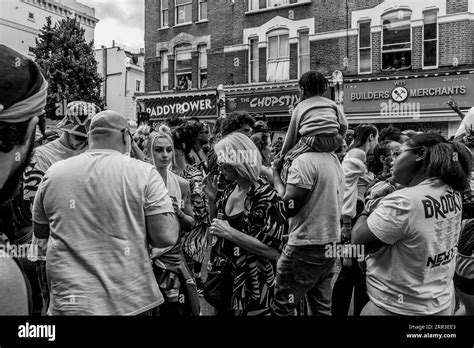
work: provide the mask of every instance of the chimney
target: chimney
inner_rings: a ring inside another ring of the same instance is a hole
[[[113,40],[112,45],[113,49],[115,46],[115,40]]]

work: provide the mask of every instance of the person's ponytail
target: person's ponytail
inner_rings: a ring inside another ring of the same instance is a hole
[[[469,186],[469,180],[472,168],[471,153],[463,144],[456,142],[451,143],[447,142],[441,142],[425,148],[424,161],[424,166],[426,169],[426,174],[430,177],[438,177],[447,185],[458,191],[465,191]]]

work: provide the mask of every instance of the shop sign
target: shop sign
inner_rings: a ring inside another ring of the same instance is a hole
[[[346,113],[379,112],[383,114],[392,115],[403,113],[418,113],[422,110],[444,110],[449,108],[446,104],[450,96],[454,98],[460,107],[469,107],[473,106],[472,95],[474,92],[474,77],[470,75],[465,74],[461,75],[453,75],[432,77],[414,78],[403,78],[388,80],[356,82],[344,82],[344,109]]]
[[[284,112],[290,114],[295,105],[299,102],[299,93],[297,89],[293,91],[276,91],[260,93],[233,94],[229,92],[226,96],[226,112],[239,111],[245,111],[249,113]]]
[[[184,95],[182,96],[174,96],[152,99],[148,100],[144,100],[145,110],[149,115],[151,120],[156,119],[167,118],[171,116],[187,117],[210,116],[217,115],[216,100],[216,95]]]

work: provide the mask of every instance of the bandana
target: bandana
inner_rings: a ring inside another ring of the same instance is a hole
[[[29,97],[14,104],[7,109],[3,111],[3,105],[0,105],[0,121],[5,122],[14,123],[18,123],[26,121],[36,116],[40,116],[44,113],[44,109],[46,102],[48,84],[44,79],[39,91]]]

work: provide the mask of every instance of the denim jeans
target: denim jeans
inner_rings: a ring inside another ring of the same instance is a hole
[[[329,258],[325,257],[325,245],[317,245],[297,246],[285,245],[283,252],[277,264],[277,272],[274,301],[272,308],[275,315],[295,315],[296,308],[300,300],[306,295],[308,308],[311,315],[323,315],[327,316],[331,315],[331,298],[332,296],[331,281],[334,275],[335,258]]]

